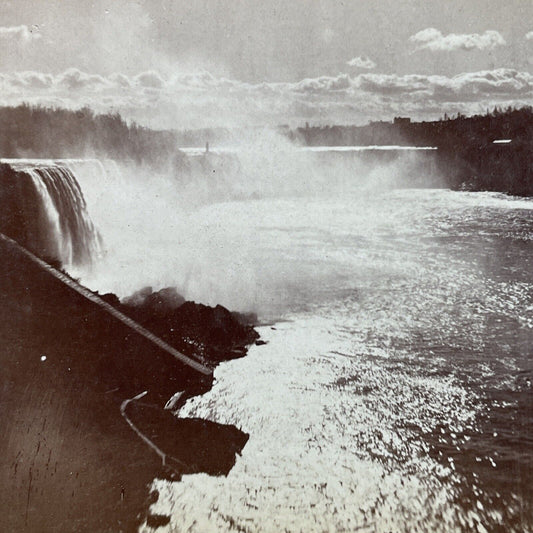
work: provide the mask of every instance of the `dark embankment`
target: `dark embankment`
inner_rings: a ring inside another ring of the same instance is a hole
[[[472,191],[492,191],[527,197],[533,196],[533,145],[522,139],[516,139],[508,144],[495,144],[491,142],[458,142],[456,146],[443,148],[439,154],[439,165],[444,174],[447,168],[448,182],[451,188]]]
[[[190,368],[52,276],[8,241],[0,239],[0,363],[2,370],[0,379],[1,425],[0,448],[2,485],[0,491],[0,531],[132,531],[145,519],[150,501],[149,485],[156,476],[178,477],[185,472],[207,472],[211,474],[227,474],[248,437],[237,429],[196,419],[180,420],[161,408],[177,390],[189,395],[201,393],[210,387],[212,378]],[[200,346],[205,344],[204,359],[212,352],[222,359],[222,348],[216,350],[217,333],[201,340],[196,337],[195,320],[210,320],[219,312],[197,308],[198,316],[192,317],[195,304],[188,304],[191,309],[190,328],[182,327],[181,334]],[[126,414],[169,457],[164,466],[160,457],[135,434],[121,413],[121,403],[144,391],[148,391],[141,401],[128,404]],[[150,522],[166,521],[164,517],[151,517]],[[196,325],[202,331],[209,331],[208,325]],[[235,346],[245,340],[234,340]]]

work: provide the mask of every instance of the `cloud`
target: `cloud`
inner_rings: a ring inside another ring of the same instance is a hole
[[[323,123],[363,123],[369,120],[388,119],[392,116],[408,114],[415,118],[430,118],[445,113],[475,113],[487,107],[529,104],[533,96],[533,74],[513,69],[498,69],[463,73],[452,77],[437,75],[362,73],[355,75],[340,73],[335,76],[321,76],[298,81],[254,84],[216,76],[204,70],[193,72],[179,72],[167,78],[155,71],[142,72],[133,76],[118,73],[102,76],[72,68],[58,74],[32,72],[0,73],[0,105],[11,105],[24,102],[73,108],[88,106],[98,112],[119,111],[126,117],[154,127],[170,127],[187,129],[221,125],[230,126],[246,124],[300,124],[305,121],[319,121]]]
[[[352,83],[351,79],[348,74],[340,74],[337,76],[323,76],[315,78],[307,78],[294,84],[284,84],[283,87],[292,89],[299,92],[310,93],[330,93],[334,91],[344,91],[350,88]]]
[[[14,40],[21,43],[27,43],[33,40],[41,38],[41,35],[38,31],[37,27],[33,26],[30,28],[25,25],[20,25],[18,26],[0,26],[0,39],[7,39]]]
[[[170,84],[177,89],[205,90],[211,88],[226,86],[243,86],[234,80],[228,80],[224,78],[216,78],[210,73],[204,70],[200,70],[195,72],[188,72],[175,74],[171,79]]]
[[[152,89],[158,89],[162,88],[165,84],[164,80],[158,72],[154,71],[148,71],[139,74],[134,77],[134,82],[142,87]]]
[[[346,62],[349,66],[361,69],[366,69],[370,70],[376,68],[376,63],[366,56],[357,56]]]
[[[454,102],[471,102],[488,98],[501,99],[526,98],[533,95],[533,75],[525,72],[504,68],[468,73],[464,73],[451,77],[432,75],[392,75],[370,74],[362,75],[358,78],[359,88],[369,93],[380,94],[412,101],[423,100],[445,103]]]
[[[529,31],[531,32],[526,33],[525,38],[528,40],[533,40],[533,31]]]
[[[507,43],[498,31],[488,30],[481,34],[453,34],[443,35],[442,32],[434,28],[426,28],[411,36],[408,40],[416,45],[415,51],[419,50],[442,51],[452,51],[461,50],[465,51],[478,50],[492,50],[498,46],[502,46]]]
[[[54,77],[50,74],[39,73],[39,72],[26,71],[17,73],[12,80],[13,82],[18,81],[21,87],[26,88],[31,90],[48,89],[52,87],[54,82]]]
[[[114,73],[109,76],[109,80],[113,83],[117,85],[117,87],[126,88],[130,88],[132,85],[132,80],[127,76],[123,74],[119,73]]]
[[[64,87],[71,90],[80,90],[88,88],[95,89],[102,89],[111,85],[110,81],[99,75],[85,73],[75,68],[70,68],[55,78],[56,85]]]
[[[370,93],[395,96],[402,95],[407,95],[417,93],[424,93],[428,94],[435,77],[422,75],[405,75],[401,76],[397,75],[377,74],[360,75],[357,79],[357,87],[361,90]]]

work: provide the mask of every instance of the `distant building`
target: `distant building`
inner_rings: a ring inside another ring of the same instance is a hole
[[[411,123],[411,119],[408,117],[394,117],[394,124],[397,125],[404,125],[409,124]]]

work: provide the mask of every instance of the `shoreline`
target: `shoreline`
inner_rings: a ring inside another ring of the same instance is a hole
[[[14,247],[1,240],[0,305],[2,319],[0,323],[2,375],[1,391],[3,408],[0,418],[4,430],[0,442],[2,476],[0,524],[4,530],[29,531],[133,531],[150,515],[147,509],[156,496],[148,489],[154,478],[174,479],[185,473],[173,465],[163,465],[160,458],[132,430],[121,415],[120,406],[125,400],[148,390],[144,406],[128,406],[128,413],[146,434],[155,436],[160,448],[193,471],[225,476],[249,437],[234,427],[211,423],[198,419],[178,419],[162,407],[176,391],[187,391],[180,400],[210,390],[212,379],[200,378],[198,372],[188,367],[54,277]]]

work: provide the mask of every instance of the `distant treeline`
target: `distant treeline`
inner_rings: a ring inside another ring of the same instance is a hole
[[[531,138],[533,131],[533,107],[524,107],[519,109],[508,107],[505,111],[497,107],[492,112],[468,117],[458,113],[455,117],[450,117],[445,114],[442,119],[435,121],[412,122],[409,118],[396,117],[393,122],[372,122],[364,126],[308,126],[288,130],[287,135],[293,140],[302,142],[308,146],[377,145],[393,145],[451,147],[458,146],[465,141],[486,144],[500,138]]]
[[[466,117],[460,114],[454,117],[444,116],[441,120],[428,122],[412,122],[407,118],[396,117],[393,122],[375,122],[365,126],[336,126],[304,127],[287,131],[288,138],[309,146],[324,145],[395,145],[432,146],[438,148],[438,161],[451,188],[497,191],[524,196],[533,196],[533,107],[525,107],[518,109],[510,107],[504,110],[497,108],[485,114]],[[499,140],[511,140],[508,144],[494,143]]]
[[[96,114],[90,109],[71,110],[56,108],[35,107],[24,104],[16,107],[0,107],[0,157],[8,158],[25,157],[48,158],[68,158],[94,156],[125,160],[132,160],[140,164],[160,164],[176,156],[176,135],[170,131],[156,131],[134,124],[128,124],[118,113],[108,114]]]

